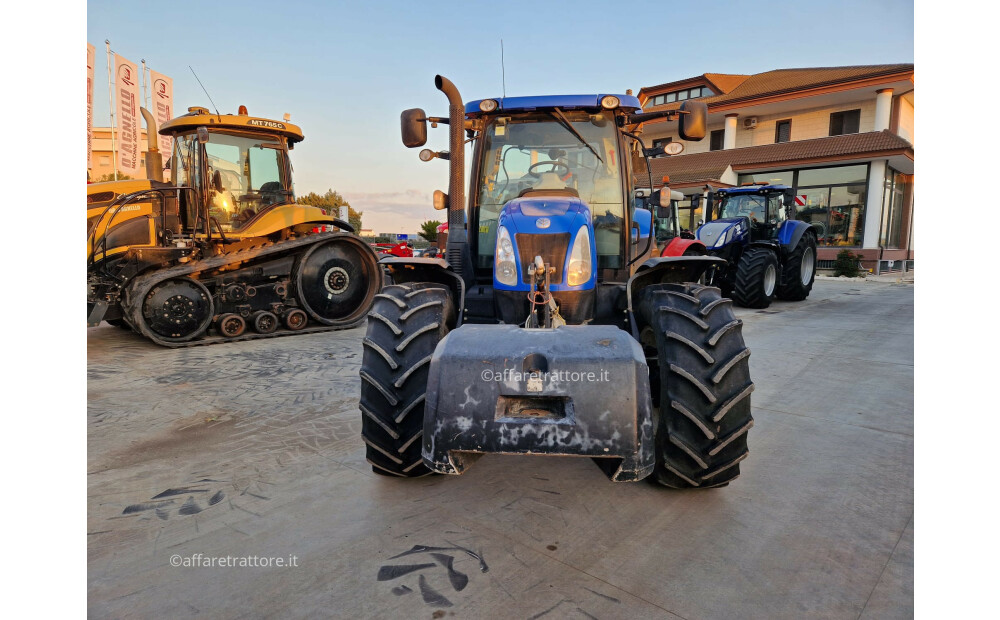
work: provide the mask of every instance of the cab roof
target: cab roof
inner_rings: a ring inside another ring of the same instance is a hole
[[[576,95],[554,95],[519,97],[494,98],[499,104],[494,113],[499,112],[532,111],[538,109],[553,108],[557,107],[564,110],[581,109],[601,109],[600,103],[601,99],[611,93],[604,94]],[[641,108],[639,101],[636,97],[629,95],[614,94],[620,101],[619,109],[631,111]],[[483,114],[479,108],[482,99],[467,103],[465,110],[467,116],[477,116]]]
[[[754,194],[781,193],[791,188],[790,186],[782,185],[772,185],[763,183],[750,186],[744,186],[720,189],[717,193],[722,193],[730,195],[739,194]]]
[[[285,136],[290,144],[300,142],[305,139],[302,131],[298,126],[284,121],[278,121],[245,115],[228,115],[213,114],[204,108],[190,108],[188,113],[165,122],[159,128],[158,133],[162,135],[173,135],[193,130],[200,126],[206,126],[209,130],[221,128],[258,132],[264,134]]]

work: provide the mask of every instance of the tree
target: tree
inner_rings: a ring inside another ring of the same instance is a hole
[[[363,212],[357,211],[337,192],[329,188],[326,193],[322,195],[312,192],[303,196],[299,196],[296,201],[299,204],[314,206],[330,210],[332,215],[339,218],[339,207],[343,206],[347,206],[349,211],[349,222],[359,235],[362,228],[362,218]]]
[[[114,173],[107,173],[98,179],[96,182],[107,182],[116,181]],[[118,173],[117,178],[118,181],[126,180],[130,180],[133,178],[130,176],[122,173]]]
[[[420,225],[421,230],[421,234],[429,243],[435,243],[438,237],[437,228],[441,223],[440,221],[433,220],[424,222]]]

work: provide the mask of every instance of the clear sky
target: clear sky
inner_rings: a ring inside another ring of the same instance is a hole
[[[175,109],[210,104],[188,67],[192,65],[223,114],[245,104],[252,115],[280,119],[286,111],[307,137],[292,153],[297,194],[334,188],[364,213],[364,226],[380,232],[415,232],[420,221],[445,218],[431,208],[431,191],[447,188],[447,164],[437,160],[425,164],[399,141],[399,112],[420,106],[431,114],[447,115],[446,98],[432,86],[435,73],[451,78],[466,100],[498,96],[502,89],[500,43],[503,38],[507,95],[524,95],[619,92],[711,72],[748,74],[783,68],[914,62],[913,3],[893,0],[818,2],[627,2],[402,2],[274,1],[144,3],[91,0],[87,5],[87,41],[97,47],[94,124],[108,125],[107,71],[104,41],[110,39],[112,51],[174,78]],[[430,130],[430,147],[447,148],[446,127]]]

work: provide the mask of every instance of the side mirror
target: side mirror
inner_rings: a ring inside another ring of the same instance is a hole
[[[213,189],[217,192],[221,193],[224,189],[222,183],[222,179],[220,170],[216,170],[212,177],[212,181]]]
[[[197,128],[197,139],[200,144],[206,144],[209,140],[209,133],[206,127],[202,126]]]
[[[795,203],[795,194],[794,190],[790,189],[784,192],[784,205],[790,207],[794,207]]]
[[[646,206],[651,207],[660,207],[662,203],[661,200],[661,190],[653,190],[646,201]]]
[[[707,106],[703,101],[687,100],[680,105],[679,124],[679,134],[682,139],[688,141],[700,141],[705,137],[707,124]]]
[[[668,206],[656,206],[656,217],[659,219],[668,219],[672,217],[671,210]]]
[[[713,218],[714,198],[714,194],[710,192],[706,199],[706,204],[704,213],[706,221],[714,219]]]
[[[645,209],[636,209],[633,217],[632,228],[632,242],[637,243],[643,238],[649,237],[652,226],[652,213]]]
[[[401,126],[402,142],[406,147],[411,148],[422,146],[427,142],[427,121],[425,112],[420,108],[406,110],[401,113]]]
[[[701,203],[702,195],[698,194],[693,194],[690,199],[690,206],[692,209],[696,209],[700,207]]]

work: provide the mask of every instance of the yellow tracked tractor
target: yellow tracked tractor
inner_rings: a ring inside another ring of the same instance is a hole
[[[156,148],[157,133],[152,116],[143,109],[149,136],[147,179],[90,184],[87,193],[88,327],[104,321],[134,330],[158,344],[171,347],[350,327],[362,322],[383,282],[376,254],[346,222],[321,207],[295,204],[288,151],[305,138],[299,127],[289,123],[251,117],[242,105],[237,115],[210,114],[206,108],[190,108],[188,113],[165,123],[158,133],[175,138],[170,160],[171,182],[163,182],[161,157]]]

